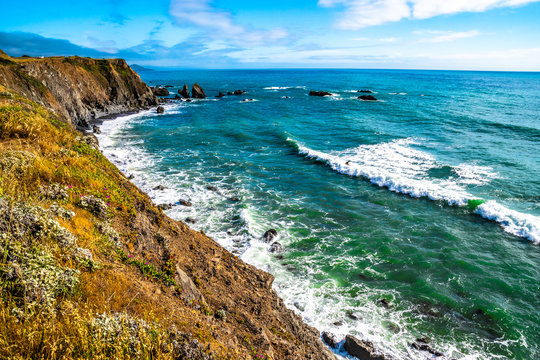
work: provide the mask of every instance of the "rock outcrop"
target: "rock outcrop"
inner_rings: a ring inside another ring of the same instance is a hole
[[[5,54],[0,59],[0,83],[54,112],[58,117],[80,128],[89,128],[90,121],[101,117],[126,112],[135,111],[157,105],[157,100],[151,90],[127,64],[123,59],[111,59],[101,60],[77,57],[28,58],[23,61],[13,61]]]
[[[183,88],[179,92],[179,93],[182,97],[187,99],[190,98],[190,93],[187,84],[184,84]]]
[[[375,354],[373,344],[370,342],[360,340],[348,334],[345,339],[344,348],[349,354],[361,360],[387,360],[383,355]]]
[[[309,95],[312,96],[317,96],[321,97],[328,96],[332,96],[332,93],[325,91],[310,91]]]
[[[196,83],[195,83],[192,88],[192,97],[198,99],[205,99],[206,97],[206,95],[203,89]]]
[[[365,101],[377,101],[377,98],[373,97],[375,96],[369,95],[362,95],[357,98]]]

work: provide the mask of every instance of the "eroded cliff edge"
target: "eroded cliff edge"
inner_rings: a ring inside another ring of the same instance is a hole
[[[304,324],[300,318],[285,307],[282,301],[271,288],[272,276],[243,262],[205,235],[167,217],[113,165],[102,155],[93,142],[76,131],[69,124],[82,126],[93,117],[154,105],[157,101],[149,89],[122,60],[97,60],[77,58],[16,59],[0,54],[0,323],[0,358],[141,358],[186,359],[334,359],[334,355],[321,342],[318,331]]]

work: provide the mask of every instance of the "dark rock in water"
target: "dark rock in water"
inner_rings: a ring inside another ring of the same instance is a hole
[[[165,110],[163,106],[158,106],[156,111],[157,111],[158,114],[160,114],[164,113]]]
[[[185,222],[191,224],[196,224],[197,222],[197,221],[193,219],[188,217],[188,218],[185,219]]]
[[[228,90],[227,95],[230,95],[228,96],[235,94],[233,92],[229,91]]]
[[[329,346],[334,349],[336,349],[338,348],[338,344],[339,342],[334,334],[325,331],[323,332],[322,333],[322,337],[325,343]]]
[[[290,96],[282,96],[282,99],[290,99]]]
[[[218,192],[218,188],[212,185],[207,185],[206,188],[207,189],[211,191]]]
[[[136,177],[135,176],[131,174],[131,175],[128,176],[128,180],[132,180]]]
[[[444,354],[436,350],[435,350],[425,343],[417,341],[420,340],[420,339],[416,339],[418,340],[409,345],[414,349],[427,352],[437,357],[444,356]]]
[[[177,94],[176,93],[174,99],[177,100],[182,98]]]
[[[217,98],[221,98],[225,96],[222,92],[219,92],[217,96],[215,97]]]
[[[367,341],[360,340],[348,334],[345,339],[344,348],[349,354],[356,357],[361,360],[385,360],[386,358],[382,355],[374,354],[374,347],[372,343]]]
[[[185,102],[192,102],[192,100],[190,99],[186,99]]]
[[[184,84],[184,86],[182,90],[179,90],[179,94],[184,98],[190,98],[190,93],[187,84]]]
[[[96,134],[101,134],[101,130],[100,129],[97,125],[93,125],[93,133]]]
[[[164,88],[156,87],[152,87],[151,89],[154,94],[154,95],[159,96],[168,96],[169,94],[169,93],[168,89]]]
[[[168,210],[172,209],[173,205],[174,204],[160,204],[159,206],[158,204],[158,209],[164,210]]]
[[[346,313],[347,317],[348,317],[353,320],[360,320],[361,318],[357,315],[350,311],[347,311]]]
[[[382,306],[388,309],[392,307],[392,306],[388,300],[384,298],[382,298],[378,300],[377,303]]]
[[[198,99],[205,99],[206,97],[206,96],[203,89],[196,83],[195,83],[192,88],[192,97]]]
[[[335,322],[332,324],[335,326],[341,326],[345,323],[344,322],[340,320]]]
[[[264,242],[269,243],[273,241],[278,235],[277,231],[275,229],[271,229],[267,231],[266,231],[263,236],[263,240]]]
[[[186,200],[180,199],[179,202],[179,204],[183,206],[190,207],[192,206],[192,203],[191,202]]]
[[[421,343],[428,344],[430,343],[430,339],[428,338],[422,337],[424,338],[417,338],[416,341],[417,343]]]
[[[236,95],[242,95],[243,93],[243,91],[241,90],[235,90],[233,94]]]
[[[167,88],[171,88],[174,86],[170,85],[166,85],[163,87]]]
[[[309,96],[320,96],[318,97],[331,96],[332,94],[332,93],[324,91],[310,91]]]
[[[362,95],[357,98],[365,101],[377,101],[377,100],[374,96],[370,95]]]
[[[251,102],[255,101],[255,99],[243,99],[242,102]]]
[[[240,198],[236,197],[230,197],[229,200],[235,202],[240,202],[241,200]]]
[[[295,302],[293,305],[298,309],[302,311],[306,310],[305,309],[305,306],[304,306],[298,302]]]
[[[269,251],[272,253],[279,253],[283,252],[283,246],[278,242],[274,242],[270,247]]]
[[[158,190],[162,191],[166,189],[168,189],[162,185],[159,185],[155,187],[154,186],[153,190]]]
[[[356,92],[361,93],[370,93],[368,94],[374,93],[370,90],[359,90]]]

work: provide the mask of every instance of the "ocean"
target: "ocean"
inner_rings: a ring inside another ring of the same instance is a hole
[[[409,346],[417,338],[428,337],[431,347],[455,359],[540,359],[540,73],[368,70],[189,70],[181,71],[142,71],[141,78],[151,86],[170,85],[171,97],[185,84],[200,83],[209,99],[166,104],[162,116],[153,109],[103,122],[99,137],[102,152],[157,203],[175,203],[166,213],[174,219],[192,222],[191,227],[204,232],[245,261],[275,275],[274,289],[290,308],[319,330],[332,332],[342,339],[347,333],[374,343],[376,348],[399,359],[428,359],[434,356]],[[283,253],[271,253],[261,236],[269,229],[276,229]],[[360,101],[358,90],[371,90],[378,101]],[[244,95],[214,98],[219,92],[246,90]],[[307,96],[310,90],[329,91],[332,97]],[[192,206],[180,206],[179,200],[191,201]],[[153,190],[162,184],[166,190]]]

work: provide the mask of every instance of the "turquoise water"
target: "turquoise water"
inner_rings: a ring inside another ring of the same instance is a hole
[[[104,122],[100,139],[103,152],[127,174],[135,175],[134,183],[149,193],[156,203],[174,203],[181,199],[192,201],[193,207],[177,206],[167,212],[173,219],[195,219],[194,229],[201,229],[242,259],[275,275],[274,288],[287,304],[313,326],[343,336],[350,333],[374,342],[381,351],[403,359],[431,358],[408,345],[417,337],[430,337],[432,347],[456,359],[534,359],[540,357],[540,247],[540,73],[433,72],[429,71],[266,70],[262,71],[207,71],[145,72],[140,75],[150,85],[173,85],[172,91],[197,81],[209,96],[242,88],[246,95],[169,104],[164,115],[149,111]],[[277,229],[284,253],[271,254],[260,236],[271,227]],[[379,102],[357,100],[359,89],[371,89]],[[329,90],[334,96],[322,98],[306,96],[309,90]],[[381,297],[390,301],[390,309],[378,304]],[[151,190],[160,183],[169,188],[164,191]],[[209,184],[218,188],[218,193],[207,188]]]

